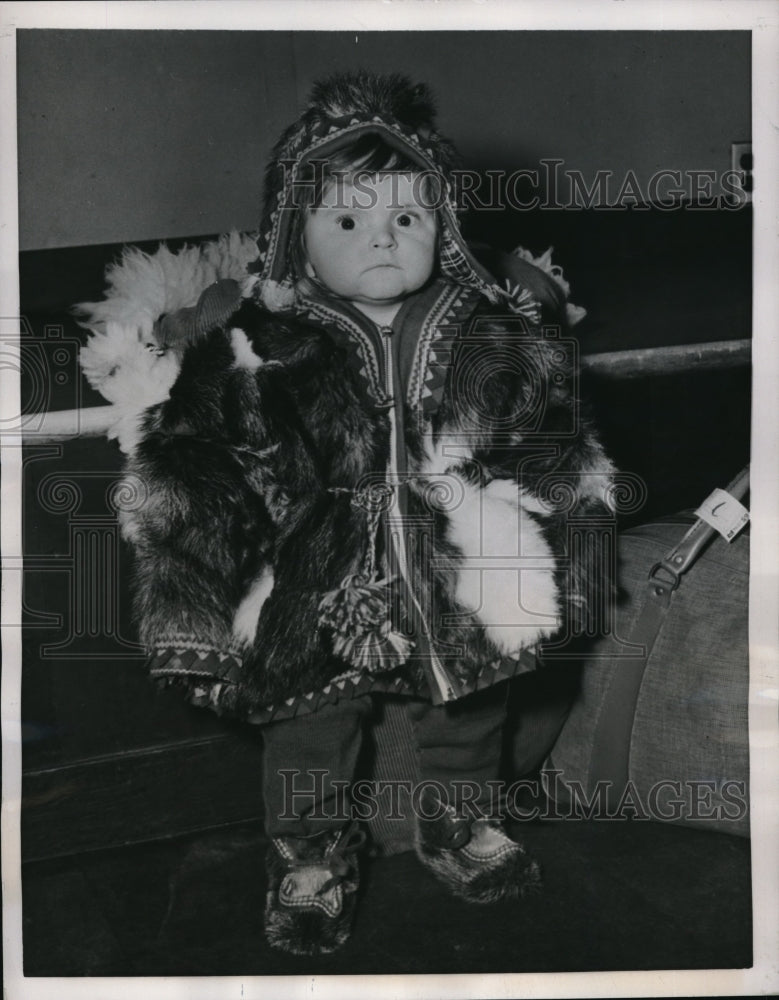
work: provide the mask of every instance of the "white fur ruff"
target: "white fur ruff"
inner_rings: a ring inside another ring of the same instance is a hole
[[[92,335],[80,353],[80,363],[88,382],[111,403],[132,405],[137,402],[138,408],[144,408],[166,398],[178,372],[178,364],[173,354],[159,355],[143,344],[134,331],[119,323],[110,320],[105,323],[103,331]]]
[[[222,277],[246,282],[246,267],[257,255],[256,243],[252,235],[233,232],[198,247],[188,246],[173,254],[164,244],[152,255],[133,247],[126,248],[119,261],[109,266],[106,272],[106,297],[103,301],[82,303],[75,307],[80,323],[90,330],[90,335],[80,354],[81,366],[89,383],[111,403],[117,404],[117,420],[108,435],[116,438],[124,451],[131,452],[137,443],[139,420],[143,410],[167,398],[178,373],[178,361],[173,353],[159,354],[153,338],[153,325],[163,314],[195,305],[203,291]]]
[[[154,254],[148,254],[135,247],[126,247],[119,261],[109,266],[106,271],[106,296],[103,301],[81,303],[76,308],[83,325],[96,332],[101,332],[109,321],[132,331],[144,342],[151,340],[153,324],[161,315],[195,305],[201,293],[217,280],[228,277],[242,282],[246,277],[246,266],[258,256],[256,243],[252,235],[233,232],[199,246],[186,246],[174,254],[163,243]]]

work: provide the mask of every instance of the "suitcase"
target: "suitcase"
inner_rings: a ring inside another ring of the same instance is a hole
[[[556,804],[557,814],[653,819],[744,836],[749,836],[748,645],[749,536],[742,528],[749,516],[739,502],[749,488],[747,469],[725,491],[717,490],[700,509],[706,519],[687,513],[629,530],[618,538],[618,580],[621,594],[614,610],[613,628],[587,648],[579,693],[543,768],[545,792]],[[734,515],[730,542],[711,527],[725,504]]]

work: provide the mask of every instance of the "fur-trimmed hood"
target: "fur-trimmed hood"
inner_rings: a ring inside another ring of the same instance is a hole
[[[482,294],[489,302],[510,304],[514,312],[523,312],[531,322],[539,320],[540,306],[528,288],[501,284],[470,250],[461,233],[458,217],[460,210],[453,174],[458,158],[454,145],[436,130],[434,101],[427,87],[400,75],[377,75],[362,71],[336,74],[314,86],[308,106],[299,119],[284,132],[274,150],[266,172],[264,208],[258,241],[259,255],[249,270],[259,275],[255,295],[272,312],[296,311],[296,275],[293,261],[297,206],[295,193],[302,185],[311,183],[318,165],[326,163],[329,157],[367,135],[377,135],[419,167],[420,172],[440,178],[440,195],[437,199],[439,234],[439,272],[443,277]]]

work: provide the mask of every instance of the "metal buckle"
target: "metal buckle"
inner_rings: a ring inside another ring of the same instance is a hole
[[[654,582],[663,587],[667,587],[671,592],[678,588],[681,578],[680,574],[665,562],[657,562],[651,568],[648,575],[649,581]],[[668,574],[669,579],[664,579],[660,572],[661,570]]]

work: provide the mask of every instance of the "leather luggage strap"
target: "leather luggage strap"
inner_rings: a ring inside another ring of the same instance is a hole
[[[679,579],[692,565],[708,542],[716,533],[715,529],[707,522],[699,518],[684,536],[675,548],[653,567],[650,578],[660,567],[675,579],[674,588],[679,585]],[[740,502],[749,489],[749,468],[748,466],[726,487],[725,492]]]
[[[591,793],[599,781],[607,781],[607,800],[609,811],[616,809],[625,791],[629,778],[630,748],[635,712],[646,665],[682,577],[690,568],[717,532],[705,521],[698,519],[685,534],[678,544],[649,570],[643,604],[630,635],[626,637],[632,643],[643,647],[644,652],[642,657],[616,657],[611,680],[604,697],[595,727],[587,786]],[[739,501],[744,497],[749,487],[749,469],[748,465],[726,488],[726,492]]]

